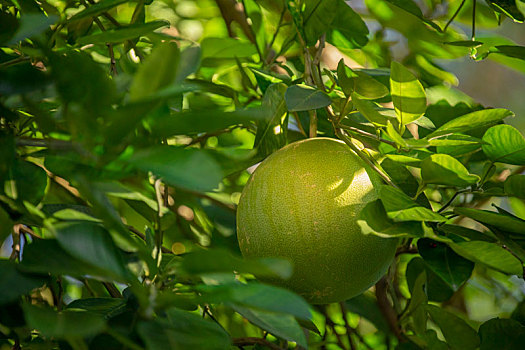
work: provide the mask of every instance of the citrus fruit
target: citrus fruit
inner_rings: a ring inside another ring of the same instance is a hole
[[[237,231],[240,249],[245,257],[284,257],[293,263],[294,271],[290,280],[272,281],[296,292],[312,303],[321,304],[346,300],[363,292],[379,280],[386,271],[394,257],[397,240],[363,234],[356,222],[361,209],[369,202],[378,198],[373,183],[377,185],[381,182],[376,174],[367,169],[367,165],[341,141],[329,138],[313,138],[293,143],[275,152],[260,164],[250,178],[242,193],[237,212]]]

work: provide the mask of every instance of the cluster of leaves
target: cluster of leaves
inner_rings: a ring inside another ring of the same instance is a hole
[[[525,49],[502,37],[466,37],[461,23],[477,24],[490,27],[508,18],[520,23],[524,18],[525,2],[500,0],[449,8],[449,2],[424,1],[424,9],[410,0],[366,0],[367,21],[343,0],[145,1],[100,0],[62,1],[0,0],[0,240],[10,252],[0,263],[0,348],[128,349],[227,349],[231,346],[280,349],[289,341],[300,347],[324,348],[473,349],[515,349],[525,338],[525,304],[514,299],[512,318],[481,321],[472,317],[467,293],[472,284],[486,284],[489,292],[507,297],[516,291],[514,275],[522,277],[525,254],[525,138],[517,129],[502,122],[513,113],[505,109],[485,108],[454,88],[458,79],[435,62],[468,55],[477,60],[490,58],[525,73]],[[312,307],[293,292],[256,281],[260,278],[289,278],[294,268],[287,261],[275,258],[244,260],[239,257],[235,229],[235,206],[249,173],[245,170],[286,144],[309,136],[339,137],[383,177],[386,184],[379,188],[379,198],[364,209],[358,220],[363,232],[402,241],[395,264],[373,291],[338,305]],[[393,31],[407,39],[408,51],[401,64],[393,59],[391,43],[384,38]],[[350,68],[343,59],[331,67],[325,54],[328,44],[365,68]],[[367,23],[379,28],[370,35]],[[453,17],[460,24],[445,23]]]

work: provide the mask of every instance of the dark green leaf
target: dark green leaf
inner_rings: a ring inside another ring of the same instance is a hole
[[[25,94],[37,90],[45,88],[50,82],[49,76],[29,63],[25,63],[6,68],[0,68],[0,94],[6,95]]]
[[[430,139],[442,135],[456,133],[462,133],[471,130],[488,126],[494,124],[507,117],[515,115],[512,112],[506,109],[485,109],[466,114],[456,118],[446,123],[430,134],[425,138]]]
[[[141,150],[135,153],[128,161],[133,166],[145,172],[151,171],[154,174],[173,186],[196,191],[209,191],[217,187],[222,179],[222,171],[220,167],[213,158],[203,151],[196,149],[186,149],[178,147],[168,146],[159,146]]]
[[[263,97],[262,106],[265,113],[265,118],[257,122],[257,130],[254,145],[257,149],[259,155],[265,156],[281,148],[286,145],[287,127],[288,120],[287,117],[287,109],[285,100],[286,86],[283,82],[269,85]]]
[[[496,50],[489,51],[492,53],[496,53],[504,55],[510,57],[525,60],[525,46],[509,45],[499,45],[495,46]],[[516,0],[519,1],[521,0]]]
[[[344,302],[348,310],[349,311],[367,319],[372,323],[373,323],[376,328],[384,333],[390,333],[391,331],[387,322],[378,306],[377,301],[373,296],[367,293],[364,293]]]
[[[33,37],[39,35],[49,28],[52,24],[56,22],[58,18],[54,15],[46,16],[42,13],[25,13],[20,18],[20,24],[16,33],[7,44],[14,44],[25,39]]]
[[[392,99],[399,122],[404,125],[414,121],[420,117],[426,111],[426,95],[423,87],[417,78],[406,68],[393,60],[391,67],[391,72],[390,83]]]
[[[125,0],[103,0],[77,13],[68,20],[69,23],[85,18],[90,17],[94,17],[115,7],[127,1]]]
[[[286,260],[274,258],[265,258],[254,260],[241,259],[232,255],[228,251],[216,250],[196,251],[185,255],[180,265],[183,272],[194,275],[198,275],[221,272],[231,272],[236,271],[240,273],[250,273],[260,277],[282,278],[286,279],[290,277],[293,271],[290,263]]]
[[[503,125],[495,125],[486,131],[482,139],[485,143],[483,146],[483,152],[494,162],[500,162],[509,164],[520,165],[525,164],[525,139],[521,133],[515,128],[509,125]]]
[[[468,208],[458,207],[453,210],[458,214],[466,216],[482,223],[488,225],[494,226],[503,230],[514,233],[524,235],[525,233],[525,221],[519,218],[501,214],[491,211]]]
[[[234,306],[233,309],[252,323],[258,326],[276,336],[286,340],[295,342],[300,346],[307,348],[307,342],[304,334],[301,328],[293,316],[282,314],[252,309],[238,306]]]
[[[469,242],[449,243],[449,246],[458,254],[474,262],[479,263],[506,274],[519,275],[523,274],[522,264],[514,255],[497,244],[483,241],[467,241]]]
[[[417,4],[411,0],[386,0],[390,3],[400,8],[417,17],[423,21],[425,23],[429,25],[435,29],[440,32],[442,31],[440,27],[437,24],[430,20],[426,19],[421,11],[421,10]]]
[[[516,174],[507,178],[507,179],[504,184],[505,193],[511,196],[515,196],[516,197],[525,199],[525,175]]]
[[[455,315],[441,308],[434,305],[427,305],[426,309],[434,322],[440,327],[447,342],[453,349],[464,350],[462,349],[470,350],[470,349],[474,350],[478,348],[480,341],[476,331],[462,319]]]
[[[171,349],[191,349],[214,350],[222,350],[230,348],[230,339],[227,333],[217,323],[210,321],[204,319],[199,315],[173,308],[165,311],[167,318],[158,319],[154,321],[143,321],[138,324],[138,333],[145,343],[148,350],[166,350],[167,346]]]
[[[512,19],[516,22],[522,23],[525,19],[525,14],[521,13],[516,4],[516,0],[485,0],[496,12],[501,13],[506,15]]]
[[[174,82],[176,78],[177,70],[180,60],[180,51],[177,45],[171,41],[158,46],[155,49],[147,58],[135,75],[133,82],[130,88],[130,100],[133,101],[143,99],[152,95],[156,92],[168,86]]]
[[[103,330],[105,326],[105,320],[99,315],[85,311],[69,310],[57,312],[50,308],[36,306],[25,304],[23,307],[26,320],[29,326],[36,329],[46,336],[49,337],[68,338],[73,337],[83,337],[93,335]]]
[[[489,320],[482,324],[479,329],[479,334],[481,341],[480,350],[491,350],[495,349],[502,350],[513,350],[522,348],[525,343],[525,326],[514,320],[510,319],[505,319],[495,318],[490,320]]]
[[[93,223],[79,221],[81,222],[57,224],[55,228],[58,242],[65,251],[76,258],[100,269],[106,271],[107,275],[118,279],[125,280],[130,277],[126,269],[122,258],[120,254],[107,231],[100,225]]]
[[[218,303],[222,302],[239,306],[292,315],[299,318],[307,320],[311,318],[308,303],[301,297],[287,290],[278,287],[257,283],[243,284],[239,283],[213,286],[200,286],[196,289],[202,294],[202,299],[212,303]]]
[[[451,249],[447,245],[427,239],[420,239],[418,242],[418,252],[423,258],[427,266],[452,288],[456,292],[470,277],[474,268],[474,264],[458,255]]]
[[[468,170],[456,159],[446,154],[433,154],[421,162],[421,175],[424,183],[464,187],[475,184],[479,181],[479,177],[476,175],[469,174]]]
[[[111,318],[115,316],[124,312],[127,307],[125,299],[117,298],[86,298],[82,299],[78,299],[73,301],[67,305],[67,309],[80,309],[85,310],[91,313],[100,315],[107,319]]]
[[[361,16],[356,13],[344,0],[329,1],[336,3],[335,15],[329,27],[326,37],[327,42],[341,49],[350,49],[359,48],[365,45],[368,41],[368,36],[369,32],[367,27]],[[307,21],[307,26],[311,25],[311,23]],[[328,2],[326,1],[322,1],[323,4]]]
[[[112,43],[117,43],[136,38],[148,34],[161,27],[169,25],[169,23],[162,21],[152,21],[154,22],[135,24],[115,28],[96,34],[82,37],[77,40],[77,43],[81,45],[91,44]]]
[[[0,260],[0,305],[16,300],[21,295],[29,293],[32,290],[43,285],[47,280],[38,276],[34,276],[21,273],[17,268],[17,264],[7,260]]]
[[[381,126],[386,126],[388,121],[387,117],[379,113],[376,105],[372,102],[360,99],[356,93],[352,93],[352,102],[362,115],[369,121],[376,125]]]
[[[292,85],[286,90],[285,97],[286,105],[289,111],[305,111],[317,109],[325,107],[331,104],[331,98],[323,92],[312,87],[305,85]]]
[[[43,198],[47,184],[47,173],[41,168],[33,163],[21,160],[17,160],[14,166],[11,170],[11,184],[5,187],[7,194],[14,199],[21,201],[26,201],[32,204],[38,204]]]
[[[468,47],[475,47],[483,45],[483,42],[470,40],[461,40],[459,41],[445,42],[444,44],[455,46]]]

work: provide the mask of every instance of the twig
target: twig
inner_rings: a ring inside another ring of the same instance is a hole
[[[347,338],[349,343],[352,350],[356,350],[356,346],[351,336],[352,334],[356,333],[356,330],[351,327],[347,316],[347,310],[345,305],[344,302],[340,302],[339,304],[341,311],[347,335]]]
[[[465,192],[468,192],[468,190],[459,190],[454,193],[454,195],[436,212],[441,213],[447,208],[447,207],[451,205],[458,195]]]
[[[232,340],[233,345],[238,347],[256,345],[262,345],[267,347],[273,350],[284,350],[284,349],[263,338],[251,337],[244,337],[242,338],[236,338]]]
[[[340,334],[338,333],[337,332],[335,328],[336,325],[332,319],[331,319],[325,309],[324,311],[322,312],[325,317],[325,321],[327,326],[329,326],[332,330],[337,339],[337,342],[340,347],[344,350],[346,350],[346,347],[343,342]],[[324,331],[327,332],[327,330]]]
[[[411,246],[408,247],[402,246],[398,248],[395,254],[396,257],[402,254],[417,254],[418,252],[418,251],[417,247]]]
[[[472,14],[472,27],[471,40],[474,41],[475,39],[476,26],[475,24],[476,6],[476,4],[477,0],[472,0],[472,7],[473,5]]]
[[[368,138],[385,143],[394,147],[397,147],[397,144],[395,142],[382,138],[378,137],[378,136],[360,129],[353,127],[339,124],[338,127],[339,127],[345,130],[356,133]]]
[[[443,27],[443,32],[447,32],[446,31],[448,27],[457,16],[464,5],[466,1],[467,0],[462,0],[461,4],[459,6],[453,15],[446,24],[444,28]],[[474,2],[477,0],[473,0]]]
[[[8,61],[0,63],[0,68],[3,68],[23,62],[28,61],[32,58],[26,56],[22,56],[15,59]]]
[[[128,225],[127,228],[133,233],[139,237],[143,240],[146,241],[146,238],[144,234],[143,234],[137,229],[132,226]],[[169,249],[163,246],[162,245],[161,250],[162,252],[168,254],[172,254],[173,252]]]
[[[388,323],[389,327],[396,337],[400,342],[404,342],[401,329],[398,323],[398,318],[396,313],[394,309],[390,303],[388,299],[387,294],[388,283],[385,277],[383,277],[376,283],[375,288],[376,297],[378,306],[381,312]]]
[[[345,135],[342,129],[336,127],[336,135],[342,140],[363,160],[374,170],[378,173],[385,182],[391,186],[398,188],[392,181],[386,173],[385,173],[365,155],[354,145],[347,135]]]
[[[163,215],[164,201],[164,197],[162,191],[162,183],[160,178],[155,180],[154,186],[156,195],[157,205],[157,222],[155,231],[156,247],[156,254],[157,266],[160,266],[161,256],[161,248],[163,245],[163,232],[161,222]]]
[[[184,191],[193,195],[201,198],[206,199],[219,206],[230,211],[235,213],[237,208],[233,205],[226,203],[220,201],[208,195],[207,194],[189,190],[184,190]]]
[[[102,283],[109,294],[112,298],[123,298],[122,294],[120,292],[116,287],[114,284],[107,282],[102,282]]]

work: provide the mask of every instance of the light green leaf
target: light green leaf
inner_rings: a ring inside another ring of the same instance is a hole
[[[238,306],[234,306],[231,308],[244,317],[252,323],[276,336],[286,340],[295,342],[300,346],[307,348],[307,342],[304,334],[301,328],[293,316],[284,314],[257,310]]]
[[[446,154],[435,154],[428,157],[421,162],[421,174],[423,182],[429,184],[434,184],[465,187],[474,184],[479,181],[479,177],[476,175],[469,174],[468,170],[456,159]]]
[[[286,105],[289,111],[307,111],[325,107],[331,104],[331,100],[329,96],[325,93],[312,87],[305,85],[293,85],[288,87],[286,91],[285,96]]]
[[[169,25],[169,23],[164,21],[154,21],[149,23],[131,24],[133,25],[119,27],[107,30],[101,33],[82,37],[77,40],[77,43],[81,45],[107,43],[117,43],[136,38],[152,32],[161,27]]]
[[[517,217],[502,214],[491,211],[475,209],[471,208],[459,207],[454,208],[454,212],[460,215],[463,215],[487,225],[491,225],[501,229],[504,231],[510,232],[518,234],[525,235],[525,221]]]
[[[414,201],[400,190],[390,186],[384,185],[379,188],[379,196],[381,200],[389,218],[397,222],[404,221],[418,221],[441,222],[447,221],[445,220],[447,219],[431,210],[421,206]]]
[[[378,126],[386,126],[388,121],[387,117],[379,113],[374,103],[366,100],[360,99],[356,93],[352,93],[351,98],[352,96],[352,103],[365,118],[372,123]]]
[[[203,150],[193,149],[185,149],[180,147],[166,146],[158,146],[141,150],[135,153],[128,161],[128,163],[145,172],[151,171],[154,174],[173,186],[196,191],[208,191],[216,188],[222,179],[222,170],[215,160]]]
[[[24,304],[23,307],[25,317],[28,324],[31,328],[36,329],[47,337],[67,338],[74,337],[84,337],[96,334],[103,330],[106,324],[102,316],[85,311],[69,310],[57,312],[48,307],[40,307]]]
[[[476,263],[479,263],[506,274],[517,275],[523,275],[523,268],[521,263],[514,255],[497,244],[484,241],[467,241],[469,242],[448,243],[451,248],[458,254]]]
[[[229,59],[249,57],[257,53],[256,48],[251,42],[232,38],[224,38],[206,37],[201,41],[202,59],[205,60]]]
[[[460,133],[494,124],[507,117],[515,115],[514,113],[506,109],[503,109],[486,109],[472,112],[456,118],[446,123],[430,134],[425,138],[430,139],[438,136],[455,133]]]
[[[420,82],[417,79],[409,70],[397,62],[393,61],[391,67],[391,73],[390,82],[392,99],[399,122],[403,125],[410,123],[422,116],[426,109],[426,97],[424,89]]]
[[[389,137],[398,145],[402,147],[406,147],[407,143],[399,133],[394,127],[392,123],[388,120],[387,123],[386,131]]]
[[[359,95],[362,99],[369,99],[371,100],[378,99],[387,95],[389,91],[387,87],[375,79],[365,73],[361,72],[355,72],[358,76],[354,78],[350,78],[353,80],[355,93]]]
[[[511,196],[515,196],[516,197],[525,199],[525,175],[517,174],[511,176],[505,181],[504,185],[505,193]]]
[[[426,309],[434,322],[440,327],[447,342],[453,349],[462,350],[474,350],[478,348],[480,341],[477,332],[461,318],[437,306],[428,304],[426,305]]]
[[[515,128],[509,125],[502,124],[492,127],[485,132],[482,140],[486,143],[482,147],[485,154],[494,162],[498,162],[516,165],[521,165],[525,164],[525,139],[521,133]]]

